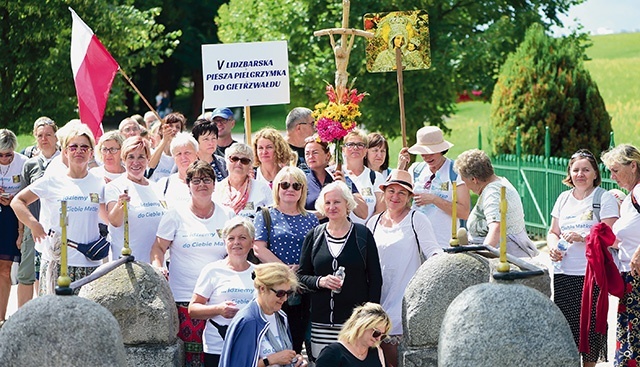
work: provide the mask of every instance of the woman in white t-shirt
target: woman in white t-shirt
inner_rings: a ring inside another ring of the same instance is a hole
[[[161,199],[156,189],[156,183],[150,181],[144,176],[150,155],[149,141],[139,136],[135,136],[125,140],[121,149],[122,160],[125,164],[126,174],[108,183],[105,190],[105,199],[109,220],[109,234],[113,252],[111,257],[118,258],[124,246],[124,202],[128,201],[129,243],[131,253],[138,261],[150,263],[150,251],[155,239],[159,223],[165,211],[166,204]]]
[[[204,367],[217,367],[228,326],[237,312],[248,304],[254,297],[254,288],[251,274],[255,265],[247,261],[247,256],[253,245],[255,233],[255,228],[249,220],[240,216],[236,216],[227,222],[222,232],[228,256],[224,259],[209,264],[203,268],[197,281],[189,307],[189,314],[191,318],[205,320],[206,324],[203,335]]]
[[[547,243],[550,249],[549,254],[552,261],[561,263],[554,271],[554,301],[560,309],[569,323],[576,345],[579,346],[580,330],[580,316],[583,286],[587,264],[586,253],[586,238],[592,226],[600,221],[612,227],[619,215],[618,204],[614,197],[604,189],[600,188],[601,178],[597,162],[592,153],[584,148],[572,155],[567,170],[567,175],[563,182],[572,189],[562,193],[557,199],[552,211],[551,227],[547,237]],[[595,322],[589,330],[589,344],[590,350],[589,354],[582,353],[583,366],[592,367],[601,361],[606,361],[607,353],[607,345],[606,334],[595,333]],[[594,286],[592,309],[596,307],[595,302],[598,298],[599,289]],[[569,247],[563,251],[558,250],[559,240]],[[599,214],[595,213],[594,209],[599,202],[600,206]]]
[[[454,161],[445,156],[448,151],[454,145],[444,139],[442,131],[437,126],[424,126],[416,132],[416,144],[408,148],[403,148],[399,154],[398,167],[403,169],[410,161],[409,153],[421,155],[422,161],[412,164],[407,171],[412,175],[414,184],[414,196],[413,209],[420,211],[427,215],[432,223],[438,243],[443,247],[448,247],[451,236],[452,220],[453,182],[455,182],[457,196],[456,213],[457,219],[465,220],[469,217],[470,205],[469,187],[464,187],[465,183],[454,169]]]
[[[186,181],[186,172],[190,165],[198,159],[197,154],[199,148],[199,144],[191,134],[184,132],[180,132],[175,135],[170,144],[170,152],[175,161],[175,165],[177,168],[177,172],[162,178],[158,182],[157,187],[166,203],[169,208],[174,208],[186,205],[191,201],[190,189]]]
[[[117,129],[116,131],[110,131],[101,136],[96,146],[96,159],[103,164],[92,169],[92,173],[100,177],[103,177],[106,183],[107,183],[123,175],[125,168],[123,165],[121,157],[121,150],[124,138]]]
[[[162,218],[158,227],[157,235],[150,254],[152,265],[160,269],[167,276],[178,310],[180,325],[178,337],[186,343],[186,365],[205,361],[202,351],[202,334],[205,324],[203,320],[192,320],[188,314],[188,305],[193,295],[196,282],[202,270],[207,264],[224,258],[227,254],[221,233],[222,226],[234,215],[228,209],[213,202],[211,198],[215,183],[215,173],[210,165],[206,162],[198,160],[191,164],[187,170],[185,180],[191,194],[189,205],[178,208],[170,208]],[[170,269],[164,268],[165,254],[170,248],[171,254]]]
[[[61,202],[66,200],[68,221],[67,230],[67,239],[76,243],[89,244],[100,239],[98,224],[100,219],[107,220],[104,202],[104,180],[88,171],[88,163],[92,156],[94,144],[93,135],[86,125],[78,124],[70,128],[61,139],[62,153],[66,156],[68,167],[65,173],[47,175],[31,184],[17,195],[11,204],[20,221],[30,228],[37,248],[43,249],[41,269],[40,294],[50,294],[54,292],[55,283],[59,275],[60,221]],[[69,246],[67,252],[68,274],[72,281],[88,276],[103,262],[99,260],[91,260],[74,248]],[[42,202],[40,222],[31,214],[27,206],[38,199]],[[78,287],[75,292],[80,292]]]
[[[387,210],[370,218],[366,225],[372,233],[378,250],[383,281],[380,303],[391,319],[392,326],[389,337],[383,340],[382,347],[387,365],[394,367],[398,365],[397,348],[402,339],[403,332],[402,323],[402,302],[405,290],[409,282],[422,263],[420,257],[429,258],[443,251],[437,242],[430,221],[426,215],[410,208],[413,195],[413,188],[411,176],[406,170],[393,170],[385,183],[379,187],[383,190],[383,197]]]
[[[217,184],[214,194],[214,200],[231,209],[238,215],[244,216],[253,219],[258,208],[273,205],[273,199],[271,189],[267,183],[251,178],[250,174],[254,157],[254,155],[251,147],[243,143],[236,143],[225,149],[225,155],[229,176]]]
[[[362,130],[354,129],[345,136],[342,151],[345,158],[345,165],[344,169],[347,177],[353,182],[364,199],[368,208],[367,217],[363,219],[352,213],[349,217],[355,223],[363,224],[375,213],[379,213],[385,209],[384,202],[382,198],[382,192],[379,187],[384,181],[382,173],[374,171],[364,165],[364,160],[367,154],[368,137]]]
[[[613,226],[613,231],[616,236],[614,246],[619,249],[618,255],[620,263],[619,267],[624,281],[624,295],[619,302],[625,306],[618,309],[617,333],[616,337],[617,345],[614,364],[618,366],[629,366],[640,361],[640,331],[636,321],[640,312],[640,289],[638,285],[640,281],[640,207],[638,203],[640,199],[640,152],[636,147],[626,144],[622,144],[603,154],[601,159],[611,172],[611,177],[622,188],[630,192],[620,206],[620,218]]]

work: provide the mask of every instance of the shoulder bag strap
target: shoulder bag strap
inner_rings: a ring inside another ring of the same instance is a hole
[[[592,205],[593,210],[593,214],[598,223],[599,222],[601,221],[600,217],[601,203],[601,199],[603,194],[605,190],[599,186],[595,188],[595,190]]]
[[[265,228],[267,233],[267,249],[271,248],[270,247],[271,237],[271,229],[272,225],[271,216],[269,212],[269,208],[267,207],[260,207],[260,208],[263,218],[265,224]]]

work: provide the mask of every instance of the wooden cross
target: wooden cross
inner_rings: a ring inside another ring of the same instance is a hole
[[[347,67],[350,55],[354,42],[356,36],[361,36],[367,38],[371,38],[375,36],[371,33],[356,29],[348,28],[348,22],[350,6],[350,0],[342,0],[343,7],[342,28],[333,28],[320,30],[314,32],[314,36],[329,35],[335,58],[336,67],[335,78],[335,88],[339,102],[342,96],[346,92],[348,77]],[[334,38],[334,34],[342,35],[338,46]]]

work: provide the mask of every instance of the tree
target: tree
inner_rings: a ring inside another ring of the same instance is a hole
[[[546,34],[542,26],[535,24],[527,31],[525,39],[516,52],[509,56],[502,69],[493,95],[491,108],[492,142],[494,153],[513,153],[515,149],[515,136],[516,126],[521,128],[523,153],[540,155],[544,154],[545,125],[549,127],[551,138],[551,155],[568,157],[581,148],[587,148],[597,155],[608,147],[611,121],[595,82],[591,78],[584,65],[585,53],[581,44],[582,38],[574,36],[559,38],[553,38]]]
[[[383,2],[371,0],[351,2],[350,23],[352,27],[362,28],[362,15],[369,12],[382,12],[398,10],[423,9],[429,13],[430,22],[432,66],[430,70],[406,72],[404,80],[405,103],[408,139],[414,141],[416,131],[425,124],[438,125],[446,131],[445,118],[455,112],[454,100],[458,90],[476,88],[491,91],[497,77],[497,71],[509,52],[513,51],[524,36],[526,27],[534,22],[546,22],[545,26],[560,24],[557,16],[567,11],[569,6],[583,0],[457,0],[449,1],[429,0],[423,1],[411,0]],[[220,7],[216,22],[219,28],[219,37],[224,43],[287,40],[289,49],[292,102],[295,106],[313,106],[324,99],[324,80],[332,82],[335,69],[331,48],[326,37],[316,38],[312,31],[339,26],[342,15],[342,3],[337,0],[302,0],[293,2],[286,0],[259,1],[253,0],[230,0],[228,4]],[[355,87],[371,94],[361,104],[363,115],[361,120],[369,130],[377,130],[390,137],[400,135],[398,97],[395,73],[366,74],[364,58],[364,41],[356,40],[348,70],[353,78],[358,77]]]
[[[37,116],[46,115],[61,123],[77,117],[77,101],[70,63],[71,16],[68,7],[68,1],[51,0],[44,4],[38,0],[5,1],[0,6],[0,81],[0,113],[6,121],[2,125],[17,132],[29,132]],[[165,33],[163,25],[154,22],[161,9],[157,8],[141,11],[136,8],[127,0],[117,1],[84,0],[72,2],[74,9],[93,30],[123,69],[130,75],[144,65],[158,63],[163,55],[170,54],[177,43],[179,32]],[[129,88],[123,78],[119,77],[114,80],[107,112],[122,110],[125,91]]]

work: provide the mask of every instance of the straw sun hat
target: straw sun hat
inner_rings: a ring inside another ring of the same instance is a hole
[[[397,184],[407,190],[411,193],[413,192],[413,181],[411,175],[407,172],[408,171],[393,169],[385,182],[378,187],[384,191],[387,187],[393,184]]]
[[[437,126],[425,126],[418,130],[416,134],[417,141],[415,145],[411,146],[408,150],[409,153],[418,155],[425,154],[433,154],[442,152],[450,149],[454,145],[444,139],[442,131]]]

